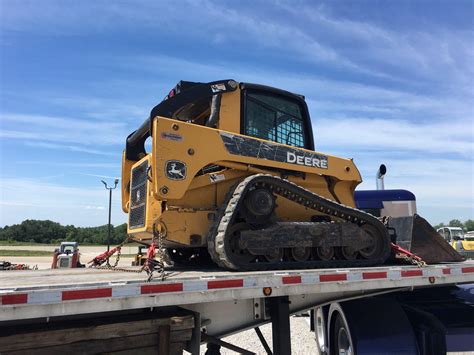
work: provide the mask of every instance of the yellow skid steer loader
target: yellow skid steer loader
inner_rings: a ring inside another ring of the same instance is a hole
[[[137,240],[153,242],[157,237],[175,262],[210,259],[221,267],[233,270],[250,270],[371,266],[384,264],[391,256],[391,242],[401,242],[408,249],[430,262],[457,261],[462,259],[420,216],[403,220],[391,219],[384,222],[354,207],[354,191],[362,178],[352,159],[342,158],[315,151],[310,116],[303,96],[267,86],[237,82],[232,79],[206,83],[180,81],[161,102],[152,109],[150,116],[139,128],[127,137],[122,163],[122,208],[129,216],[128,233]],[[146,152],[145,141],[151,138],[151,151]]]

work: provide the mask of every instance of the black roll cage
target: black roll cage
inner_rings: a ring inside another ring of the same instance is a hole
[[[165,99],[152,109],[149,116],[138,129],[131,133],[126,139],[125,156],[127,160],[137,161],[146,154],[145,145],[146,139],[151,136],[153,119],[158,116],[173,118],[183,107],[190,103],[207,98],[211,99],[214,96],[222,93],[235,91],[239,84],[235,81],[231,79],[226,79],[207,83],[203,83],[180,81]],[[309,148],[314,151],[314,144],[308,109],[303,96],[298,95],[282,90],[267,86],[245,83],[240,83],[241,90],[250,89],[268,92],[292,98],[298,101],[301,105],[303,109],[304,121]],[[242,110],[242,115],[246,110]],[[243,124],[242,118],[240,123]]]

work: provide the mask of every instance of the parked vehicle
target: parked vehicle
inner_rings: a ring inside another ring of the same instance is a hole
[[[77,242],[61,242],[60,247],[55,249],[53,256],[53,259],[51,269],[61,268],[72,268],[85,267],[80,261],[80,256],[78,244]]]
[[[471,233],[464,234],[463,228],[458,227],[442,227],[437,230],[438,233],[460,254],[467,258],[474,258],[474,235]]]

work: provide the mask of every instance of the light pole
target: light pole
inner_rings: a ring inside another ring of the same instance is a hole
[[[110,245],[111,227],[111,208],[112,194],[112,190],[114,190],[116,188],[119,181],[120,180],[116,178],[114,182],[114,187],[109,187],[105,181],[103,180],[101,180],[107,190],[109,190],[109,204],[108,223],[108,230],[107,247],[107,251],[111,250],[110,249]],[[109,260],[107,258],[107,264],[109,264]]]

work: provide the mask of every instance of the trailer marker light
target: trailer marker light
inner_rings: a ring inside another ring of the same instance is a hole
[[[266,296],[270,296],[272,293],[272,288],[270,287],[264,287],[263,290],[263,294]]]

